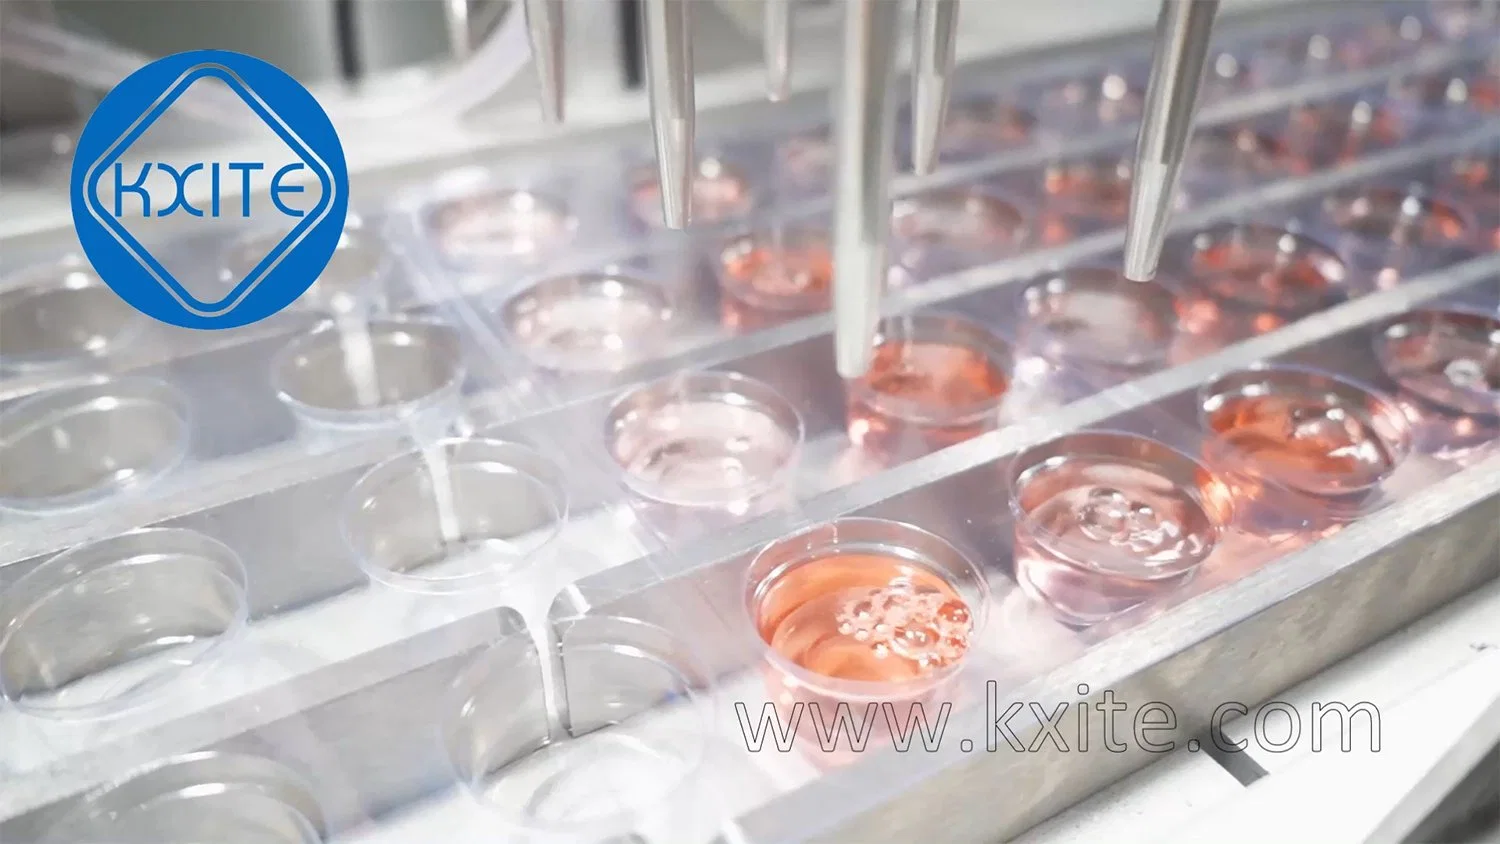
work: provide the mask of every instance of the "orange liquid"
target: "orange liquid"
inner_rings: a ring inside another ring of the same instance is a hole
[[[847,425],[851,441],[869,451],[888,456],[916,453],[952,445],[992,429],[998,425],[1000,401],[1009,386],[1009,376],[984,352],[962,344],[924,341],[892,340],[881,344],[875,351],[869,372],[851,388]]]
[[[1283,313],[1300,313],[1315,308],[1328,300],[1335,284],[1313,258],[1301,252],[1288,252],[1231,241],[1212,245],[1198,252],[1192,259],[1191,272],[1198,287],[1215,298]]]
[[[1369,153],[1389,148],[1401,142],[1404,132],[1399,120],[1385,109],[1373,108],[1366,114],[1361,108],[1358,116],[1351,105],[1336,103],[1329,105],[1304,105],[1293,109],[1284,141],[1289,151],[1287,159],[1300,172],[1308,172],[1335,164],[1351,161]]]
[[[726,257],[723,268],[722,320],[726,327],[739,331],[754,330],[781,321],[827,310],[831,303],[832,257],[825,244],[781,248],[757,247],[732,253]]]
[[[758,633],[779,655],[798,667],[837,680],[894,683],[913,681],[958,662],[968,651],[974,624],[967,604],[951,585],[930,570],[896,557],[873,554],[833,554],[797,566],[778,578],[762,596],[755,607]]]
[[[1043,187],[1045,198],[1038,228],[1042,245],[1053,246],[1068,242],[1076,235],[1099,229],[1123,224],[1126,219],[1131,188],[1130,165],[1122,161],[1111,166],[1102,162],[1083,162],[1049,167],[1044,175]]]
[[[993,102],[973,102],[969,103],[955,103],[950,109],[942,130],[941,144],[944,151],[1001,149],[1019,145],[1028,141],[1035,121],[1029,114],[1015,107]]]
[[[1393,473],[1400,457],[1373,427],[1364,410],[1310,392],[1306,394],[1239,396],[1228,399],[1207,419],[1209,429],[1218,437],[1211,447],[1227,456],[1235,467],[1254,477],[1263,478],[1312,495],[1339,495],[1365,491]]]

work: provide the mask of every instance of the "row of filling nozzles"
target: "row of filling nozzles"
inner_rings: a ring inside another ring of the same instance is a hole
[[[835,248],[835,313],[839,327],[837,353],[839,370],[850,376],[860,376],[869,365],[869,345],[879,314],[890,204],[890,159],[894,140],[895,100],[892,96],[901,4],[884,0],[848,0],[845,7],[844,60],[840,81],[837,128],[838,161]],[[692,187],[696,164],[694,60],[691,33],[691,0],[644,0],[642,18],[652,127],[659,171],[663,220],[668,229],[685,229],[692,215]],[[955,58],[959,0],[917,0],[913,73],[913,114],[914,166],[919,174],[934,169]],[[539,75],[544,117],[556,121],[564,116],[561,0],[525,0],[524,10]],[[793,0],[764,0],[764,43],[768,99],[786,99],[791,89]]]

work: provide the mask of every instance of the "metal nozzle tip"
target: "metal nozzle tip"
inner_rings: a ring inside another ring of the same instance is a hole
[[[650,90],[651,117],[658,162],[664,225],[670,229],[683,229],[689,224],[692,188],[696,171],[694,143],[695,121],[694,70],[688,0],[648,0],[642,8],[646,35],[646,67]]]
[[[1154,278],[1158,268],[1174,186],[1174,177],[1168,165],[1150,162],[1138,163],[1133,177],[1124,256],[1124,273],[1128,279],[1144,281]]]
[[[866,242],[854,243],[844,242],[840,247],[834,285],[834,311],[839,329],[836,333],[836,367],[841,377],[851,379],[862,377],[869,369],[873,355],[873,342],[879,320],[879,310],[885,282],[886,251],[881,245]]]

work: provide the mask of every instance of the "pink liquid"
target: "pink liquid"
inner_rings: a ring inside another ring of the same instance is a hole
[[[688,506],[725,505],[763,495],[786,480],[784,475],[796,456],[797,440],[775,417],[753,405],[733,404],[705,399],[684,399],[633,416],[618,429],[610,450],[641,493],[664,502]]]
[[[755,330],[781,321],[824,311],[830,307],[833,272],[832,256],[825,240],[798,237],[778,246],[771,242],[764,245],[747,239],[727,249],[721,259],[722,319],[726,327],[741,331]]]
[[[1422,311],[1401,318],[1386,328],[1377,340],[1376,353],[1388,375],[1398,384],[1405,410],[1417,428],[1418,445],[1422,450],[1441,456],[1461,456],[1500,440],[1500,320],[1479,313]]]
[[[958,662],[967,653],[973,622],[967,604],[952,586],[929,570],[897,557],[874,554],[833,554],[794,567],[766,588],[755,609],[760,636],[781,656],[801,668],[833,679],[887,683],[908,682]]]
[[[701,161],[690,188],[689,222],[710,224],[741,216],[750,210],[753,203],[753,195],[748,183],[738,172],[717,159],[708,158]],[[661,186],[654,171],[636,184],[631,195],[631,207],[638,220],[653,228],[663,228]]]
[[[1085,456],[1072,458],[1038,473],[1029,473],[1017,496],[1025,514],[1016,527],[1014,557],[1019,582],[1067,622],[1080,625],[1096,623],[1182,586],[1217,545],[1221,528],[1218,519],[1210,514],[1199,488],[1185,488],[1152,465],[1108,457]]]
[[[438,211],[432,225],[441,248],[451,257],[459,259],[486,259],[527,257],[550,252],[571,242],[574,234],[573,222],[560,204],[524,191],[503,191],[447,203]]]
[[[1009,386],[1009,375],[985,352],[957,342],[886,340],[876,349],[869,373],[849,385],[848,430],[851,442],[878,456],[893,457],[939,449],[971,438],[998,426],[1000,401]]]
[[[1336,496],[1366,491],[1391,475],[1403,456],[1376,428],[1368,410],[1336,396],[1310,389],[1304,391],[1288,389],[1265,395],[1240,395],[1228,397],[1207,414],[1206,423],[1216,438],[1211,447],[1225,462],[1251,477],[1263,478],[1314,496]]]

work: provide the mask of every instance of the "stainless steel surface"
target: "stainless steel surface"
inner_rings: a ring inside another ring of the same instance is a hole
[[[833,304],[836,326],[836,357],[838,370],[845,379],[862,376],[869,366],[872,342],[884,292],[891,207],[890,190],[895,127],[895,54],[901,5],[881,0],[854,0],[846,5],[843,50],[845,65],[837,95],[837,176],[835,189],[834,272]]]
[[[1210,46],[1214,18],[1218,10],[1218,0],[1163,0],[1135,163],[1125,249],[1125,273],[1135,280],[1148,280],[1154,276],[1186,149],[1191,138],[1199,88]]]
[[[763,44],[767,78],[767,97],[774,102],[784,101],[790,94],[791,86],[792,37],[793,29],[793,0],[763,0],[765,6]]]
[[[940,137],[945,123],[955,63],[959,21],[959,0],[917,0],[915,40],[916,52],[913,68],[912,123],[912,163],[915,173],[924,175],[932,172],[937,168]]]
[[[539,93],[543,117],[549,122],[558,123],[564,120],[566,95],[564,52],[564,40],[565,36],[562,0],[525,0],[524,10],[533,57],[538,75]]]
[[[651,98],[651,120],[656,150],[663,220],[668,229],[682,229],[691,221],[697,169],[694,58],[691,34],[690,0],[644,0],[643,5],[647,79]]]

